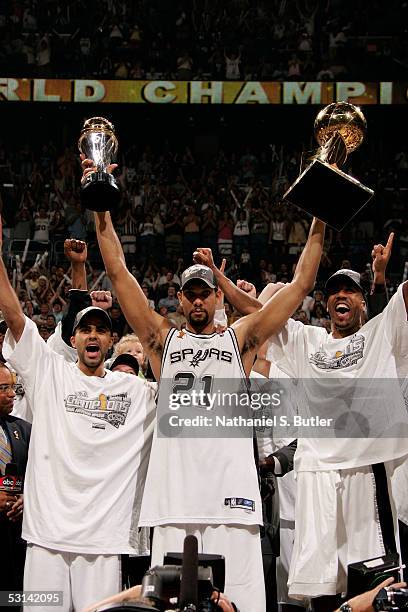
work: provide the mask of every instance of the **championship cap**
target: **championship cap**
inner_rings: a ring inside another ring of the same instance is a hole
[[[112,322],[110,317],[106,311],[101,308],[94,306],[90,306],[78,312],[75,319],[72,331],[72,334],[74,334],[76,329],[84,317],[85,317],[89,314],[93,314],[93,313],[97,314],[100,318],[104,320],[111,332],[112,330]]]
[[[348,269],[340,269],[333,274],[326,282],[325,287],[326,290],[330,290],[330,288],[341,282],[357,287],[358,290],[364,293],[364,291],[361,285],[361,276],[358,272]]]
[[[137,376],[139,372],[139,364],[136,358],[132,355],[127,353],[122,354],[118,355],[110,365],[108,369],[112,370],[119,365],[127,365],[134,370]]]
[[[204,265],[196,264],[186,269],[182,274],[181,279],[181,290],[190,282],[194,280],[203,282],[213,289],[217,289],[217,283],[214,275],[211,269]]]

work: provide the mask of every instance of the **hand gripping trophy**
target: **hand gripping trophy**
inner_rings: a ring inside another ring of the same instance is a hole
[[[340,166],[344,164],[349,154],[358,148],[363,142],[366,132],[366,121],[364,115],[358,107],[346,102],[340,102],[328,105],[319,112],[314,122],[314,134],[320,148],[312,161],[301,174],[283,196],[283,200],[291,203],[322,220],[334,229],[341,231],[372,197],[374,192],[353,177],[340,170]]]
[[[112,174],[107,172],[107,168],[112,162],[118,150],[118,143],[112,123],[103,117],[88,118],[84,123],[78,143],[79,150],[88,159],[93,160],[96,170],[88,174],[82,183],[80,195],[82,203],[87,209],[100,212],[113,209],[118,205],[121,197],[121,192]]]

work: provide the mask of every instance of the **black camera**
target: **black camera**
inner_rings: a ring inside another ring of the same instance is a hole
[[[176,565],[164,565],[154,567],[148,570],[143,577],[140,601],[119,603],[101,607],[97,612],[120,612],[124,611],[129,612],[164,612],[168,610],[190,610],[198,612],[215,612],[221,609],[211,601],[211,596],[214,590],[212,582],[212,567],[198,567],[196,584],[197,588],[197,605],[183,605],[181,589],[183,567]]]
[[[183,570],[182,566],[172,565],[165,565],[151,568],[145,575],[142,582],[142,586],[141,599],[155,607],[151,608],[160,612],[169,608],[169,600],[175,600],[177,597],[177,604],[172,609],[179,609],[180,599],[182,598],[181,591],[182,574]],[[212,569],[209,567],[198,567],[197,576],[197,606],[195,609],[200,612],[211,612],[220,609],[211,600],[211,596],[214,589],[212,584],[213,578]]]
[[[170,610],[176,610],[180,612],[215,612],[221,608],[211,600],[213,592],[219,590],[213,586],[214,582],[221,591],[224,587],[225,573],[225,559],[219,555],[208,555],[198,554],[198,544],[196,536],[186,536],[184,543],[184,553],[169,553],[165,558],[165,565],[153,567],[146,572],[142,580],[140,600],[130,603],[113,604],[100,608],[98,612],[111,610],[117,612],[140,612],[144,611],[157,612],[164,612]]]
[[[398,553],[388,553],[386,555],[348,565],[347,595],[347,599],[351,598],[364,592],[372,589],[388,578],[393,577],[396,582],[400,581],[400,559]]]
[[[384,612],[393,611],[408,610],[408,589],[398,589],[394,590],[388,589],[381,589],[381,590],[376,597],[373,603],[373,606],[376,612]]]

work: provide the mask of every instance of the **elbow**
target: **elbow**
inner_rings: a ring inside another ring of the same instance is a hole
[[[114,262],[110,262],[106,261],[105,265],[106,272],[112,283],[118,282],[121,277],[123,280],[123,274],[129,273],[130,274],[127,268],[125,262],[121,258],[117,258]]]
[[[20,338],[23,333],[25,325],[25,319],[23,313],[19,313],[11,316],[5,317],[5,319],[7,326],[15,341],[18,342]]]
[[[294,278],[293,283],[294,284],[295,284],[298,289],[299,293],[302,297],[302,299],[307,296],[310,292],[312,292],[315,286],[315,278],[313,279],[308,279],[301,276],[299,276]]]

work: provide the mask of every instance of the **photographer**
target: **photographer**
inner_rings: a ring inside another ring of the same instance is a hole
[[[341,605],[335,612],[375,612],[374,602],[381,589],[389,587],[393,590],[406,587],[406,582],[397,583],[390,587],[390,585],[394,582],[394,578],[391,577],[384,581],[373,589],[354,597]]]
[[[90,606],[82,612],[95,612],[102,606],[109,604],[115,604],[125,602],[131,602],[136,603],[136,601],[140,600],[141,594],[141,584],[133,587]],[[218,608],[224,612],[235,612],[236,608],[229,601],[224,594],[214,591],[211,598],[214,603],[217,603]]]

